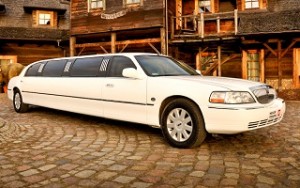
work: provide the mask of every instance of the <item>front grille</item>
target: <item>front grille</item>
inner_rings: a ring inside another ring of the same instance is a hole
[[[277,116],[275,111],[273,112],[271,112],[268,119],[265,119],[257,121],[249,122],[248,127],[248,129],[253,129],[255,128],[267,126],[274,123],[278,122],[281,118],[281,116]]]
[[[256,87],[251,89],[256,98],[259,103],[263,104],[267,104],[271,102],[277,97],[276,90],[274,89],[270,86],[266,85],[261,85],[263,86]]]

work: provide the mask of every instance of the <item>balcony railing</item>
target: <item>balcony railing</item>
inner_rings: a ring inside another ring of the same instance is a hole
[[[205,14],[202,13],[198,15],[187,15],[176,17],[172,17],[171,22],[171,39],[194,37],[203,39],[207,37],[220,37],[226,35],[226,36],[231,35],[236,35],[238,32],[238,10],[233,10],[235,11],[228,12]]]

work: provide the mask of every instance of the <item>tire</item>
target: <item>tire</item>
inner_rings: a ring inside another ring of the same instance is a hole
[[[170,145],[181,148],[189,148],[198,146],[205,140],[207,133],[204,126],[204,122],[202,114],[197,106],[192,102],[186,99],[180,98],[174,100],[167,104],[163,111],[161,119],[162,121],[162,132],[165,138]]]
[[[17,90],[14,92],[13,101],[13,105],[16,112],[20,113],[24,113],[28,111],[29,107],[29,105],[24,103],[23,104],[23,99],[21,94],[19,90]]]

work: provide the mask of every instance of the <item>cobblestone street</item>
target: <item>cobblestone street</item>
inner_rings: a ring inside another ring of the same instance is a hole
[[[0,187],[8,188],[25,187],[136,187],[140,188],[153,187],[246,187],[257,187],[261,188],[276,187],[300,187],[300,102],[287,102],[287,113],[281,124],[237,135],[215,135],[209,138],[199,147],[191,149],[178,149],[170,146],[163,138],[161,131],[147,126],[104,119],[43,108],[35,107],[27,113],[21,114],[15,113],[12,105],[5,94],[0,94]]]

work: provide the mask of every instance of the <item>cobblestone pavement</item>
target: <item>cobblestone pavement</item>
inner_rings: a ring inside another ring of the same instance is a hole
[[[283,121],[278,125],[237,135],[209,137],[200,147],[191,149],[179,149],[171,147],[165,142],[159,129],[154,129],[147,126],[108,120],[42,108],[35,108],[24,114],[15,113],[11,103],[4,94],[0,94],[0,136],[0,187],[107,187],[111,188],[118,187],[136,187],[140,188],[153,187],[240,187],[257,187],[261,188],[276,187],[300,187],[300,102],[287,102],[287,113]]]

